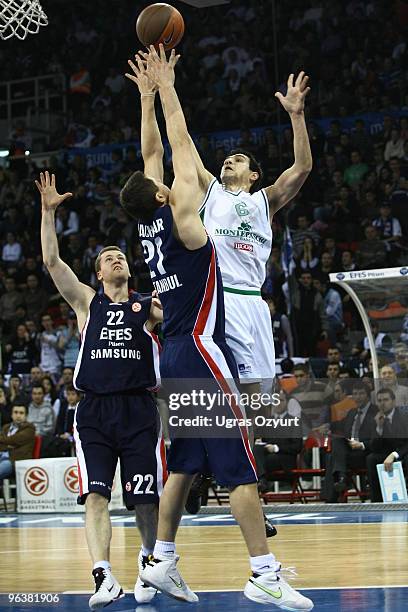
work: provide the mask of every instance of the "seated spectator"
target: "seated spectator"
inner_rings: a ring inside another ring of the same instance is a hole
[[[58,340],[58,347],[63,357],[63,368],[75,368],[76,362],[78,357],[80,346],[80,333],[79,333],[77,321],[75,313],[71,311],[67,322],[67,326],[63,329],[60,332]]]
[[[294,374],[294,363],[291,358],[286,358],[281,361],[280,365],[282,373],[278,376],[280,387],[289,395],[297,386],[297,382],[296,378]]]
[[[22,248],[20,242],[17,241],[14,234],[12,232],[8,232],[6,236],[6,243],[3,247],[2,252],[2,260],[7,266],[19,264],[22,258]]]
[[[275,352],[275,358],[289,357],[293,357],[294,352],[292,331],[289,320],[286,315],[277,312],[275,302],[273,299],[269,297],[265,300],[269,308],[271,319]]]
[[[30,339],[27,328],[23,323],[17,326],[15,337],[5,346],[7,365],[7,372],[13,376],[24,375],[28,375],[36,362],[38,352],[36,347],[34,341]]]
[[[41,381],[41,385],[44,391],[44,400],[50,403],[51,407],[57,399],[58,395],[55,385],[51,377],[46,374]]]
[[[309,430],[321,425],[323,416],[331,402],[332,393],[327,391],[325,383],[311,379],[309,368],[307,364],[296,364],[293,371],[297,381],[297,386],[292,392],[290,396],[298,401],[301,407],[302,413],[302,419],[305,425],[306,431],[308,427]]]
[[[385,388],[378,391],[376,395],[378,408],[379,410],[375,418],[376,426],[375,432],[370,443],[370,453],[367,457],[367,461],[368,479],[371,492],[370,497],[372,502],[382,502],[382,497],[381,490],[377,470],[377,464],[383,463],[386,471],[392,471],[393,461],[402,461],[406,477],[408,473],[408,414],[396,406],[396,401],[394,392],[391,389]]]
[[[0,298],[0,319],[3,323],[3,334],[10,334],[11,328],[11,324],[15,322],[15,317],[16,311],[21,304],[22,306],[24,298],[22,294],[16,290],[16,284],[14,278],[8,277],[4,280],[5,292]]]
[[[62,371],[61,377],[57,385],[59,395],[59,399],[66,399],[66,391],[67,387],[72,386],[73,382],[74,368],[68,367],[64,367]]]
[[[5,478],[9,478],[14,473],[15,461],[31,459],[33,453],[35,437],[35,430],[33,424],[27,421],[27,406],[20,403],[16,403],[12,405],[11,414],[11,422],[3,426],[0,435],[0,485]]]
[[[32,387],[31,396],[31,401],[29,405],[27,420],[35,426],[35,431],[36,435],[44,436],[53,432],[54,428],[54,414],[50,402],[44,399],[44,391],[41,385],[36,384]]]
[[[18,400],[28,405],[29,398],[22,381],[22,377],[18,375],[11,375],[9,379],[9,385],[8,389],[9,399],[12,404]]]
[[[40,367],[39,366],[35,366],[31,368],[30,375],[30,379],[28,385],[31,394],[31,392],[32,388],[36,385],[37,385],[41,386],[41,382],[44,375],[44,373]]]
[[[302,270],[308,270],[310,271],[316,268],[319,264],[318,250],[316,245],[310,237],[306,236],[303,245],[303,249],[297,262],[299,266]]]
[[[303,245],[306,237],[310,237],[316,246],[319,244],[320,237],[316,231],[310,228],[310,221],[306,215],[300,214],[297,219],[297,228],[292,231],[292,235],[293,251],[294,257],[301,257],[303,249]]]
[[[396,372],[391,365],[385,365],[381,367],[379,372],[381,388],[385,388],[390,389],[394,393],[395,399],[395,406],[400,407],[408,408],[408,387],[404,385],[399,384]],[[372,397],[372,401],[375,402],[376,395],[373,391]]]
[[[386,351],[390,350],[392,347],[392,339],[388,334],[380,332],[379,328],[379,324],[375,320],[370,322],[372,332],[376,349]],[[366,335],[363,340],[362,346],[363,350],[360,354],[360,358],[364,361],[367,357],[370,351],[369,341]]]
[[[41,449],[41,458],[60,457],[64,457],[71,456],[73,448],[73,432],[75,411],[81,395],[72,385],[66,389],[67,399],[59,400],[60,406],[54,432],[50,435],[45,436],[42,442]]]
[[[395,360],[390,364],[397,374],[398,378],[404,379],[408,380],[408,346],[403,342],[399,342],[395,344],[394,350],[394,354]]]
[[[11,422],[11,408],[9,400],[6,394],[5,388],[2,386],[0,386],[0,428],[7,424]]]
[[[61,367],[61,362],[58,349],[59,332],[55,331],[53,327],[53,322],[50,316],[47,314],[42,317],[41,322],[44,329],[40,336],[40,350],[41,354],[40,359],[40,366],[43,371],[51,374],[54,380],[57,380]]]
[[[348,250],[342,252],[341,259],[341,265],[340,269],[343,271],[352,271],[356,269],[356,266],[352,252]]]
[[[254,452],[260,480],[259,486],[261,491],[267,491],[272,489],[273,472],[276,470],[282,470],[286,471],[296,468],[297,456],[302,451],[302,437],[300,420],[298,421],[299,425],[296,427],[294,418],[289,415],[288,410],[288,397],[282,389],[279,394],[280,403],[273,407],[273,417],[281,419],[282,426],[277,428],[273,437],[264,437],[256,441],[254,447]],[[285,423],[290,423],[290,426],[284,426]]]
[[[26,279],[27,290],[24,293],[24,304],[26,309],[27,317],[37,322],[38,324],[41,314],[47,309],[49,301],[49,295],[40,285],[38,277],[33,274],[29,274]]]
[[[387,202],[383,202],[380,207],[380,216],[373,220],[372,224],[378,231],[380,240],[382,241],[389,255],[390,260],[390,264],[396,263],[397,259],[401,252],[400,246],[402,235],[402,229],[399,220],[391,215],[391,205]]]
[[[325,284],[329,282],[329,274],[334,271],[333,266],[333,258],[331,254],[327,252],[322,252],[320,259],[320,265],[314,273],[314,278],[317,278],[321,280],[321,282]]]
[[[369,445],[375,430],[375,415],[377,411],[375,406],[370,400],[370,389],[361,381],[356,381],[352,388],[352,396],[357,408],[349,410],[343,420],[337,423],[337,435],[332,436],[332,453],[327,457],[326,474],[322,491],[322,497],[332,503],[338,501],[338,494],[344,491],[347,486],[347,471],[350,467],[359,468],[366,468],[366,458],[369,452]]]
[[[391,129],[391,135],[390,139],[386,143],[384,153],[384,160],[388,162],[391,158],[395,157],[399,159],[403,158],[404,154],[404,141],[400,134],[399,130],[396,128]]]
[[[357,262],[360,269],[374,269],[384,267],[387,256],[387,251],[385,245],[379,238],[377,230],[374,226],[368,225],[364,231],[366,239],[360,242],[357,254]]]
[[[351,152],[350,161],[351,159],[351,165],[347,167],[344,173],[344,180],[347,185],[352,188],[358,186],[362,181],[362,179],[369,169],[368,165],[362,162],[361,156],[360,152],[355,150]]]

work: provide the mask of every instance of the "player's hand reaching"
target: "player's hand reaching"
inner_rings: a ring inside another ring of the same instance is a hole
[[[181,55],[176,55],[174,48],[167,60],[163,45],[160,43],[159,50],[159,55],[153,45],[150,46],[150,50],[148,54],[143,54],[143,56],[147,62],[147,69],[151,78],[153,79],[159,88],[170,87],[174,85],[175,79],[175,74],[174,69]]]
[[[285,97],[281,92],[275,92],[275,97],[277,97],[284,108],[289,114],[303,114],[305,98],[311,88],[307,86],[309,78],[302,70],[294,83],[294,74],[290,74],[287,83],[287,92]]]
[[[128,60],[128,63],[132,70],[134,74],[125,73],[125,76],[130,80],[134,82],[138,87],[139,91],[141,95],[147,95],[154,94],[158,89],[157,84],[150,78],[148,69],[147,62],[143,60],[141,56],[142,52],[138,52],[141,54],[135,54],[135,62]]]
[[[54,210],[63,202],[68,198],[72,197],[73,193],[68,192],[64,194],[59,194],[56,189],[55,180],[55,174],[50,175],[48,171],[44,173],[40,173],[40,183],[36,179],[35,183],[41,195],[41,200],[42,208],[46,210]]]

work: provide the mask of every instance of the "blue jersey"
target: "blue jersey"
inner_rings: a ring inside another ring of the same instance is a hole
[[[149,267],[153,284],[158,293],[163,306],[164,320],[162,330],[165,338],[182,335],[202,335],[211,336],[223,340],[225,332],[224,305],[222,283],[214,246],[210,238],[204,246],[195,250],[188,250],[175,236],[173,230],[174,223],[170,205],[165,205],[156,211],[152,220],[148,222],[139,221],[138,228],[146,263]]]
[[[157,386],[159,375],[159,358],[157,338],[148,331],[145,324],[149,316],[151,304],[151,296],[143,296],[133,292],[127,302],[113,302],[105,293],[96,293],[91,302],[87,319],[81,335],[81,345],[74,373],[74,386],[81,391],[100,395],[125,393],[143,389],[152,389]]]

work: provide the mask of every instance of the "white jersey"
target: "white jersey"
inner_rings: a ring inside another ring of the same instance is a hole
[[[259,292],[265,280],[266,264],[269,257],[272,245],[272,233],[269,216],[269,205],[265,191],[262,189],[253,194],[244,191],[232,192],[224,189],[215,178],[209,186],[206,197],[200,210],[200,214],[207,231],[214,241],[216,249],[224,287],[227,291],[231,289],[238,292],[253,291]]]

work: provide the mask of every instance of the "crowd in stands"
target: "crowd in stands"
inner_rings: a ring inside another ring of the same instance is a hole
[[[330,272],[408,265],[408,214],[408,121],[406,17],[400,5],[383,0],[318,3],[314,0],[277,3],[277,16],[279,83],[275,83],[271,4],[268,0],[236,0],[230,5],[200,12],[182,5],[187,27],[176,82],[191,131],[198,136],[197,144],[206,167],[216,175],[228,150],[222,146],[215,148],[206,133],[216,130],[240,129],[240,146],[256,155],[264,169],[266,186],[294,161],[291,129],[278,132],[270,126],[288,121],[273,94],[277,87],[283,91],[288,73],[305,69],[311,78],[311,92],[307,99],[307,122],[314,160],[312,173],[296,199],[273,218],[273,246],[262,291],[270,306],[277,357],[317,358],[294,371],[286,358],[280,383],[289,394],[288,406],[300,405],[307,430],[332,431],[333,405],[343,402],[355,411],[353,380],[360,378],[373,394],[371,357],[351,298],[329,283]],[[137,49],[131,17],[137,15],[134,1],[84,3],[74,0],[68,4],[56,3],[58,19],[21,45],[4,44],[0,52],[4,80],[53,73],[65,73],[68,85],[68,113],[56,125],[47,148],[54,151],[47,168],[56,174],[59,191],[72,191],[74,196],[58,208],[56,226],[61,256],[83,282],[97,288],[94,263],[102,246],[116,243],[127,255],[133,276],[132,287],[141,292],[151,291],[150,275],[145,264],[135,224],[119,206],[118,193],[130,173],[143,168],[134,143],[140,139],[140,112],[136,88],[123,77],[127,60]],[[0,385],[0,426],[10,425],[15,405],[27,406],[27,419],[47,441],[44,452],[62,455],[71,452],[73,408],[79,398],[72,386],[72,376],[79,348],[79,333],[73,312],[60,297],[42,263],[39,235],[40,204],[34,181],[41,169],[30,161],[12,160],[9,167],[0,167],[0,313],[3,380]],[[377,326],[375,337],[389,356],[381,371],[399,409],[406,404],[407,389],[394,378],[408,379],[407,332],[393,349]],[[111,167],[88,166],[86,156],[75,155],[68,161],[67,150],[74,145],[94,146],[129,142],[123,155],[115,150]],[[290,230],[296,268],[288,283],[281,259],[286,225]],[[383,113],[381,129],[372,133],[363,118],[357,117],[347,129],[343,118],[372,111]],[[12,153],[32,138],[21,122],[12,129],[10,148]],[[342,357],[341,350],[348,331],[361,329],[361,341]],[[256,143],[251,128],[264,127],[261,143]],[[332,117],[328,131],[322,130],[316,120]],[[166,178],[171,181],[171,164],[167,159]],[[44,62],[44,49],[53,49],[50,57]]]

